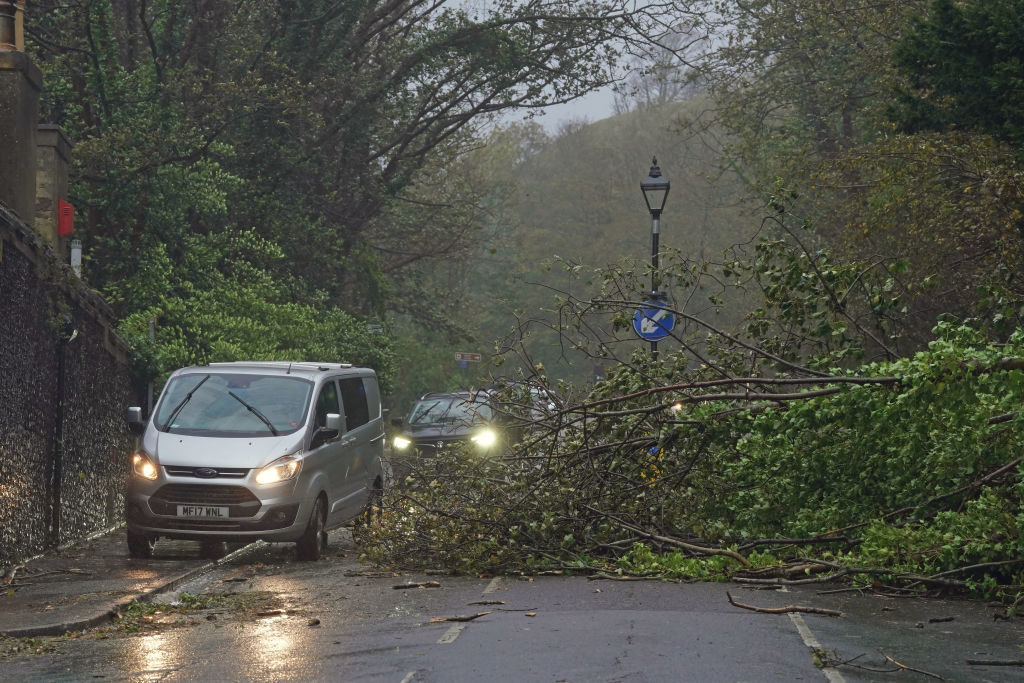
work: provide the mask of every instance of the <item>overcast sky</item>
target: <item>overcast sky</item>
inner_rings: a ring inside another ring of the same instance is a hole
[[[545,111],[545,115],[537,119],[549,134],[556,132],[562,123],[575,120],[586,120],[589,124],[614,115],[614,95],[610,88],[605,88],[572,102],[548,107]]]

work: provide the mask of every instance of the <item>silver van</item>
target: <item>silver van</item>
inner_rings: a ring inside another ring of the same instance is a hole
[[[139,447],[133,454],[126,495],[127,540],[131,557],[151,558],[155,541],[160,537],[199,540],[204,555],[215,554],[224,541],[296,542],[299,559],[316,560],[326,553],[327,531],[357,518],[383,494],[385,475],[382,459],[384,436],[379,387],[374,370],[335,363],[235,362],[185,368],[172,373],[148,422],[142,421],[140,408],[128,408],[128,425],[141,436]]]

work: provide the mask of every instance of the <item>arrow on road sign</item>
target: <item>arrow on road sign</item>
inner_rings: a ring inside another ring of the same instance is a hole
[[[634,315],[633,326],[636,333],[640,338],[649,341],[656,341],[668,335],[674,327],[675,319],[674,315],[671,311],[664,308],[660,302],[654,301],[646,301],[645,307],[637,309]]]

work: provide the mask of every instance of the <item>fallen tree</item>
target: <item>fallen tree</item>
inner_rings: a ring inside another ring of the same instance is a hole
[[[817,344],[810,335],[790,333],[753,342],[723,332],[675,307],[677,318],[693,322],[689,336],[678,335],[679,349],[656,360],[644,349],[622,359],[589,394],[569,398],[542,417],[520,424],[525,434],[514,451],[499,458],[482,458],[468,452],[450,452],[414,465],[391,497],[378,525],[362,530],[366,557],[381,564],[476,573],[576,571],[686,579],[732,578],[769,582],[842,580],[912,593],[963,591],[1010,599],[1023,581],[1024,531],[1022,464],[1024,417],[1019,409],[1024,390],[1024,330],[995,342],[974,326],[942,321],[928,347],[911,355],[855,364],[858,347],[852,342]],[[611,319],[641,302],[605,297],[584,302],[567,299],[562,306],[581,317],[603,309]],[[854,300],[843,294],[844,318],[866,328],[867,318],[853,316]],[[800,365],[798,351],[811,347],[824,351]],[[863,272],[851,269],[851,280],[868,287]],[[813,324],[834,330],[828,316],[818,316]],[[611,344],[601,339],[593,348],[604,354]],[[541,369],[531,380],[547,389]],[[593,337],[597,326],[578,324]],[[698,343],[693,333],[698,328],[707,337]],[[523,405],[509,415],[524,415]]]

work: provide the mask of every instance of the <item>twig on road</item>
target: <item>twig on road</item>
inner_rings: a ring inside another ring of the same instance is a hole
[[[839,611],[829,609],[798,605],[790,605],[776,608],[764,607],[760,607],[749,605],[735,601],[728,590],[726,594],[730,604],[734,606],[762,613],[781,614],[795,612],[809,613],[840,617],[844,614]]]
[[[485,612],[480,612],[470,615],[460,615],[444,617],[439,617],[431,618],[429,623],[454,622],[468,622],[491,613],[491,611],[483,611]]]
[[[879,651],[885,659],[893,664],[902,670],[912,671],[933,678],[940,680],[946,680],[941,676],[919,669],[905,665],[889,656],[883,652]]]

